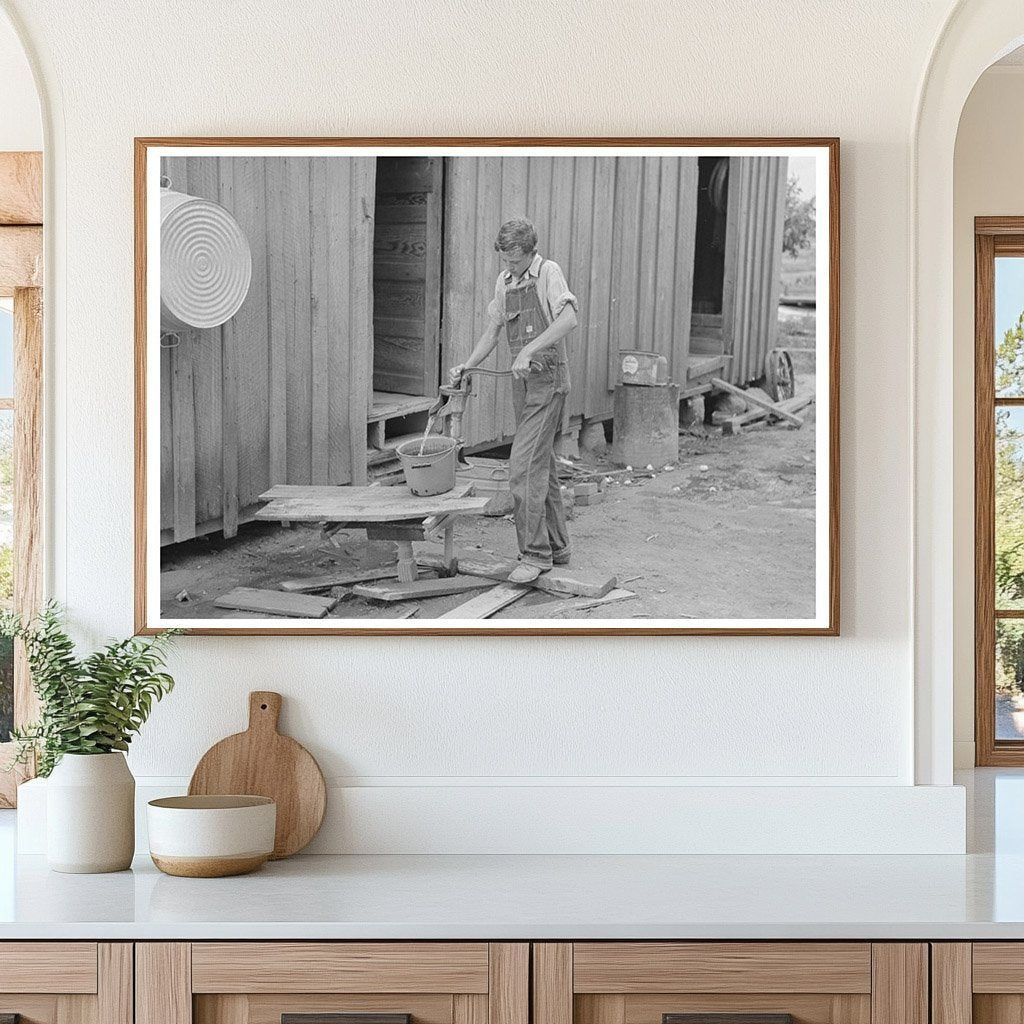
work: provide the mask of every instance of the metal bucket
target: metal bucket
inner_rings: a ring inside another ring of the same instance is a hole
[[[412,493],[418,496],[429,496],[445,493],[453,489],[456,483],[456,452],[458,443],[455,439],[447,437],[428,437],[424,440],[419,438],[403,442],[395,450],[402,466],[406,482]]]
[[[218,327],[234,316],[247,296],[251,279],[251,254],[248,240],[237,222],[223,206],[205,199],[160,188],[160,261],[161,327],[166,330]]]

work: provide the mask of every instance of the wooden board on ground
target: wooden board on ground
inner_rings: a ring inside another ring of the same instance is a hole
[[[442,619],[486,619],[519,599],[531,590],[528,586],[504,583],[476,596],[438,617]]]
[[[472,483],[458,485],[446,494],[418,498],[405,486],[379,487],[277,485],[260,496],[260,500],[270,502],[254,516],[261,520],[299,522],[322,522],[375,523],[422,519],[439,514],[480,514],[488,502],[488,497],[474,497]]]
[[[773,403],[760,398],[750,392],[717,378],[713,378],[712,382],[716,388],[736,395],[750,404],[761,407],[798,427],[803,426],[803,420],[797,416],[785,410],[780,403]]]
[[[609,604],[632,599],[637,596],[635,592],[620,588],[615,588],[603,597],[595,599],[551,602],[537,607],[534,617],[539,618],[545,618],[564,617],[568,612],[585,610]]]
[[[594,598],[603,597],[617,585],[616,577],[582,579],[557,567],[549,572],[543,573],[536,580],[524,585],[559,596],[580,596]],[[518,562],[489,559],[458,558],[456,568],[457,572],[464,575],[483,577],[496,580],[506,581],[511,573],[517,566]],[[443,561],[439,556],[425,553],[417,555],[417,564],[421,567],[444,571]]]
[[[439,579],[418,579],[407,583],[401,582],[357,585],[351,590],[354,595],[371,600],[390,602],[408,600],[418,600],[461,593],[490,586],[487,582],[478,577],[464,576],[455,576]]]
[[[325,598],[316,596],[250,588],[236,588],[228,593],[216,599],[214,603],[216,607],[262,613],[270,615],[304,618],[323,618],[337,603],[337,598]]]
[[[344,587],[352,584],[384,579],[397,578],[397,568],[393,565],[364,570],[341,571],[320,576],[285,580],[278,584],[279,590],[291,593],[312,593],[323,590],[328,590],[336,586]]]

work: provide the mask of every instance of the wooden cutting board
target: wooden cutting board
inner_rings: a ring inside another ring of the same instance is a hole
[[[249,724],[247,730],[227,737],[216,744],[201,758],[192,776],[188,791],[189,795],[235,794],[258,795],[273,798],[277,805],[275,845],[271,860],[287,857],[304,848],[319,831],[326,809],[326,789],[322,772],[312,755],[295,740],[278,733],[278,722],[282,704],[282,696],[276,692],[256,691],[249,694]]]

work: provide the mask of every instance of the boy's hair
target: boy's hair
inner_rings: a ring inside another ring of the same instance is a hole
[[[507,221],[500,227],[494,247],[497,252],[507,252],[517,249],[521,250],[525,255],[536,251],[538,240],[537,232],[531,222],[521,218]]]

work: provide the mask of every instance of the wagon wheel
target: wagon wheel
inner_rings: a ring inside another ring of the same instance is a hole
[[[795,393],[795,376],[792,360],[788,350],[780,348],[774,348],[766,355],[765,366],[766,391],[774,402],[780,402],[793,398]]]

